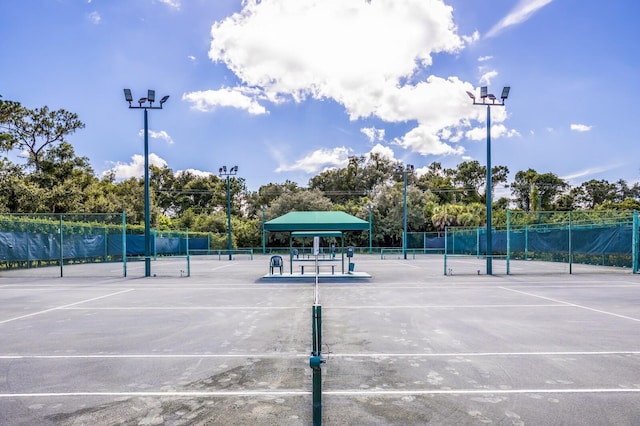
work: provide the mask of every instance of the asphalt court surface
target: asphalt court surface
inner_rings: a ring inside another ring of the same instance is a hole
[[[484,261],[470,258],[450,259],[450,275],[445,277],[442,256],[408,258],[356,255],[356,270],[371,273],[372,279],[320,278],[319,298],[323,314],[323,423],[329,425],[549,425],[640,425],[640,277],[623,270],[573,265],[570,276],[566,265],[531,262],[511,262],[511,275],[503,275],[504,262],[494,262],[494,276],[484,275]],[[269,256],[239,257],[235,260],[202,259],[191,262],[191,277],[185,277],[183,259],[152,262],[154,277],[142,278],[141,264],[131,264],[124,279],[121,264],[65,267],[63,279],[58,271],[14,271],[0,276],[0,425],[157,425],[308,425],[312,423],[311,337],[311,308],[314,298],[314,276],[303,279],[261,279],[268,270]]]

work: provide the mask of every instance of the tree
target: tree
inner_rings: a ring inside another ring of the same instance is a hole
[[[568,187],[567,183],[553,173],[540,174],[532,168],[525,171],[518,171],[514,177],[514,181],[510,186],[512,195],[514,196],[514,202],[519,209],[526,211],[537,211],[554,210],[559,197]]]
[[[330,211],[334,210],[334,204],[317,189],[311,190],[304,190],[293,192],[286,192],[273,201],[266,213],[265,220],[276,218],[290,212],[297,211]],[[281,244],[287,241],[288,237],[285,233],[269,233],[268,238],[271,243],[275,241]]]
[[[15,149],[28,152],[28,165],[33,167],[36,172],[40,171],[42,159],[49,147],[55,144],[65,142],[65,137],[86,126],[79,119],[77,114],[69,112],[63,109],[52,111],[46,106],[32,110],[15,103],[8,105],[3,102],[0,106],[0,132],[5,134],[1,140],[3,149],[8,150]]]
[[[439,162],[433,162],[427,167],[427,171],[419,177],[416,183],[418,187],[424,191],[429,191],[436,195],[438,199],[438,204],[450,203],[454,202],[454,195],[456,191],[454,185],[452,178],[452,173],[448,173]]]
[[[278,217],[293,211],[330,211],[334,209],[334,205],[331,200],[324,196],[320,190],[309,190],[283,193],[280,197],[273,201],[266,215],[267,220]]]
[[[453,181],[460,190],[462,197],[461,201],[465,203],[479,202],[481,201],[480,190],[485,184],[486,180],[486,167],[480,165],[479,161],[465,161],[459,164],[457,168],[453,173]]]
[[[616,185],[612,184],[605,180],[598,180],[592,179],[579,185],[578,201],[585,209],[593,209],[607,201],[613,202],[617,201],[618,195]]]

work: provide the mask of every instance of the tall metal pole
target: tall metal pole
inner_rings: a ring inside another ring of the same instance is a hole
[[[227,205],[228,227],[228,252],[229,260],[232,260],[232,239],[231,216],[231,210],[230,187],[230,177],[231,176],[227,175],[227,201],[228,201]]]
[[[487,217],[486,226],[486,271],[487,275],[492,275],[492,198],[492,185],[491,154],[490,115],[490,106],[487,104],[487,149],[486,194],[486,213]]]
[[[230,175],[236,175],[238,168],[237,166],[233,166],[228,171],[226,166],[222,166],[219,170],[219,176],[225,176],[227,184],[227,208],[228,230],[228,252],[229,260],[232,260],[232,235],[231,212],[231,204],[230,181]]]
[[[407,174],[408,170],[406,168],[403,170],[404,184],[404,195],[403,199],[404,211],[404,216],[403,237],[403,257],[406,261],[407,257]]]
[[[504,106],[510,91],[509,85],[504,87],[500,96],[500,101],[496,102],[497,98],[494,94],[489,94],[487,86],[481,87],[481,102],[477,102],[475,94],[471,92],[467,91],[468,96],[473,100],[473,105],[482,105],[487,107],[487,154],[486,187],[486,214],[487,218],[486,225],[486,271],[487,275],[492,275],[492,210],[492,190],[491,143],[490,129],[491,127],[490,106]]]
[[[150,200],[149,177],[149,164],[148,141],[148,114],[147,109],[144,109],[144,214],[145,216],[144,233],[145,277],[151,276],[151,250],[150,246],[151,242],[150,233]]]
[[[150,200],[149,177],[148,118],[148,109],[163,109],[163,104],[169,99],[168,95],[162,97],[159,101],[159,106],[152,106],[156,100],[155,95],[155,90],[148,90],[147,97],[140,98],[138,101],[138,106],[134,106],[132,93],[130,89],[124,89],[125,100],[129,105],[129,109],[144,109],[144,217],[144,233],[145,278],[151,276],[151,250],[150,219]]]

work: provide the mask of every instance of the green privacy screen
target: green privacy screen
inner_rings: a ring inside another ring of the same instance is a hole
[[[0,269],[28,268],[76,263],[122,262],[129,258],[144,256],[144,235],[141,227],[127,226],[124,213],[117,214],[75,214],[53,215],[49,214],[7,215],[0,216]],[[189,250],[199,253],[207,252],[209,246],[209,238],[195,235],[189,236],[187,231],[175,232],[159,232],[153,231],[151,236],[154,256],[165,256],[186,255]]]
[[[590,212],[589,216],[585,212],[539,213],[534,215],[521,212],[507,212],[507,226],[494,228],[492,236],[492,255],[496,257],[506,257],[507,261],[511,259],[524,260],[537,260],[610,266],[626,267],[631,268],[635,274],[638,268],[638,221],[637,212]],[[486,256],[486,228],[461,228],[449,227],[444,238],[445,255],[465,255]]]

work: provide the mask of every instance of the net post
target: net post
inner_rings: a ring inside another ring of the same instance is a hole
[[[321,308],[319,304],[312,305],[312,334],[313,348],[310,359],[310,366],[313,370],[312,385],[312,409],[313,425],[318,426],[322,425],[322,383],[321,364],[324,362],[321,357],[321,350],[322,340],[321,331],[322,327]]]

